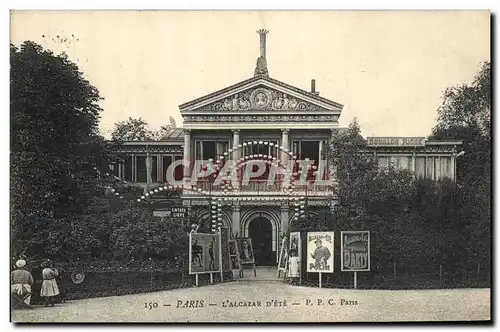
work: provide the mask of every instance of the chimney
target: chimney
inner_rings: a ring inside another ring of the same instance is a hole
[[[261,29],[257,30],[257,32],[260,36],[260,56],[257,60],[257,62],[256,67],[254,72],[254,76],[262,76],[269,77],[269,75],[267,67],[266,52],[266,35],[269,31],[265,29]]]
[[[260,29],[256,31],[260,36],[260,57],[266,58],[266,35],[269,31],[265,29]]]
[[[315,79],[312,79],[311,82],[311,93],[315,95],[319,95],[319,92],[316,92],[316,83]]]

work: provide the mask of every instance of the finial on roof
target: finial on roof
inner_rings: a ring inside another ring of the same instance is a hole
[[[257,62],[254,74],[255,76],[262,75],[267,77],[269,76],[267,67],[266,52],[266,35],[269,31],[265,29],[260,29],[256,31],[260,36],[260,56],[257,60]]]

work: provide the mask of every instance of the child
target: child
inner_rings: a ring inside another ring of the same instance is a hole
[[[299,279],[299,256],[298,258],[296,249],[291,249],[289,253],[289,271],[288,276],[292,282],[294,284],[298,277]]]

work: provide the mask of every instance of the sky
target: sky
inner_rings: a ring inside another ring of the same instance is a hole
[[[155,130],[168,123],[171,115],[181,127],[182,121],[178,105],[252,77],[259,51],[259,38],[256,29],[267,28],[267,61],[270,77],[309,91],[311,79],[316,79],[316,90],[324,97],[345,105],[338,124],[343,128],[357,117],[365,136],[428,136],[435,124],[442,94],[446,88],[473,80],[483,61],[490,61],[490,14],[485,11],[415,11],[411,12],[351,11],[217,11],[37,11],[14,11],[11,15],[11,43],[18,45],[29,39],[57,53],[64,51],[81,69],[84,75],[103,97],[100,129],[108,138],[115,122],[141,117]]]

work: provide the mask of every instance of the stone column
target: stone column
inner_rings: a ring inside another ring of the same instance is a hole
[[[183,174],[183,179],[184,183],[188,183],[190,181],[191,155],[191,130],[185,128],[184,133],[184,137],[183,158],[184,163]]]
[[[131,164],[132,172],[131,176],[132,182],[136,182],[136,159],[135,154],[132,154],[131,159]]]
[[[146,166],[146,173],[147,175],[146,180],[148,189],[149,189],[152,183],[152,158],[150,153],[148,152],[146,156],[145,162]]]
[[[239,129],[235,129],[234,131],[233,129],[233,150],[238,148],[238,146],[240,143],[240,131]],[[242,151],[238,150],[234,152],[233,151],[233,156],[232,160],[234,164],[233,163],[233,167],[237,162],[240,157]],[[237,181],[236,183],[232,183],[233,187],[236,189],[240,188],[239,187],[239,182]],[[237,175],[237,171],[235,168],[234,171]]]
[[[157,159],[157,182],[163,183],[163,173],[162,175],[163,169],[163,159],[161,154],[158,154],[156,155]]]
[[[324,144],[323,140],[320,140],[319,143],[319,151],[318,160],[319,158],[318,162],[319,164],[319,161],[323,159],[323,144]]]
[[[417,175],[416,174],[416,154],[417,153],[413,152],[412,157],[412,170],[414,174],[415,179]]]
[[[289,137],[289,129],[282,129],[282,133],[281,144],[283,147],[285,149],[289,151],[290,150]],[[282,150],[281,156],[281,160],[284,166],[288,168],[288,165],[289,155],[283,151]]]
[[[283,204],[281,207],[281,234],[284,235],[288,233],[289,225],[289,207],[287,204]]]
[[[233,236],[235,237],[239,236],[238,237],[244,236],[243,235],[240,229],[241,226],[240,221],[240,205],[235,203],[233,206],[232,219],[232,226]]]
[[[450,166],[449,164],[450,170],[449,169],[450,174],[450,178],[453,180],[457,179],[456,178],[456,169],[455,165],[456,161],[456,153],[452,154],[450,160]]]

